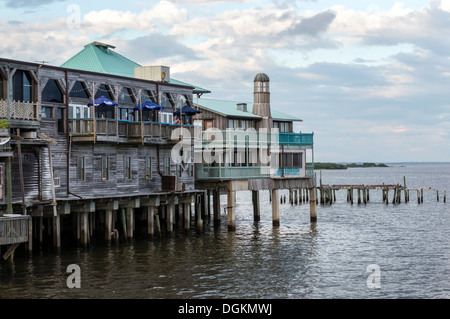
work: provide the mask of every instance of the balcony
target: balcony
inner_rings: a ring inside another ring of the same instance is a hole
[[[39,115],[39,107],[38,103],[28,102],[14,101],[0,100],[0,118],[5,118],[10,122],[12,127],[25,126],[30,127],[38,127],[40,118]]]
[[[278,133],[279,139],[279,144],[282,145],[289,145],[308,146],[312,146],[313,144],[313,139],[314,133]]]
[[[268,143],[277,143],[280,145],[284,145],[301,146],[305,148],[312,147],[314,143],[313,141],[314,133],[280,133],[260,132],[253,130],[242,131],[236,130],[231,130],[229,131],[206,131],[202,132],[203,146],[207,145],[213,141],[217,141],[214,143],[216,147],[219,140],[222,143],[224,147],[229,147],[235,145],[238,147],[257,147],[261,144],[265,145]]]
[[[95,126],[93,118],[82,118],[78,119],[69,119],[70,132],[74,142],[98,141],[103,142],[128,143],[169,143],[178,142],[179,139],[172,140],[171,135],[174,130],[181,127],[188,130],[192,139],[194,136],[194,130],[195,126],[191,125],[174,125],[166,123],[154,122],[139,122],[101,118],[95,119]]]

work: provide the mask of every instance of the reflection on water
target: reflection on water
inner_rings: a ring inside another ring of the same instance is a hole
[[[380,193],[373,191],[368,205],[350,205],[346,203],[346,192],[337,192],[338,203],[318,207],[318,222],[311,224],[309,220],[309,204],[293,206],[289,204],[280,205],[280,227],[272,228],[271,211],[267,192],[261,191],[261,221],[254,224],[250,192],[237,192],[236,232],[228,232],[224,214],[220,228],[214,229],[212,222],[206,223],[204,234],[178,229],[174,237],[157,238],[152,241],[136,240],[131,244],[95,245],[88,248],[64,249],[60,252],[46,251],[29,256],[25,254],[18,254],[13,265],[2,261],[0,265],[0,298],[405,298],[447,298],[450,294],[450,245],[448,239],[450,232],[450,203],[437,202],[434,194],[428,194],[420,206],[412,199],[409,204],[384,205]],[[324,184],[353,183],[396,183],[402,181],[406,174],[409,187],[431,186],[446,189],[450,180],[450,166],[437,167],[432,165],[423,167],[356,169],[344,171],[323,171]],[[81,289],[68,289],[65,283],[69,274],[66,270],[69,264],[78,264],[81,269]],[[380,289],[372,289],[367,286],[367,267],[372,264],[379,265],[381,272]]]

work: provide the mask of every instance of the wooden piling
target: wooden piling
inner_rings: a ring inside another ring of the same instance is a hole
[[[439,192],[440,191],[436,190],[437,202],[439,202]]]
[[[259,191],[257,190],[253,190],[252,193],[253,212],[253,214],[255,223],[256,222],[260,221],[260,206]]]
[[[316,190],[315,188],[311,188],[309,189],[310,195],[310,222],[315,222],[317,221],[316,202]]]
[[[112,226],[112,219],[113,211],[110,209],[105,211],[105,229],[106,227],[105,234],[105,239],[108,244],[112,243],[111,242]]]
[[[279,208],[278,201],[274,200],[272,202],[272,214],[273,226],[278,226],[280,225],[279,214]],[[273,198],[278,198],[279,195],[277,194],[279,193],[278,189],[272,189],[272,194]]]
[[[215,226],[220,225],[220,191],[219,189],[215,189],[214,191],[213,189],[213,214],[214,224]]]
[[[183,203],[183,212],[184,228],[185,230],[189,230],[190,228],[190,215],[191,217],[190,208],[190,204],[188,203]]]
[[[236,195],[236,191],[229,189],[227,193],[227,197],[228,203],[227,207],[228,223],[228,231],[235,231],[236,227],[235,220],[235,211]]]
[[[154,213],[155,207],[151,206],[150,206],[143,208],[146,210],[147,216],[147,235],[149,239],[152,239],[154,236]]]
[[[444,193],[443,202],[446,203],[446,190],[444,190]]]

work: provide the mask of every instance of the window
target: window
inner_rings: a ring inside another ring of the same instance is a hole
[[[109,178],[109,158],[106,156],[102,156],[102,169],[101,174],[102,180],[108,180]]]
[[[26,72],[21,70],[17,70],[14,74],[12,78],[12,83],[11,87],[12,91],[10,92],[11,98],[16,101],[32,102],[32,81],[30,75]]]
[[[85,158],[83,157],[78,157],[77,160],[77,181],[84,181],[85,179]]]
[[[57,170],[54,170],[53,174],[54,182],[54,186],[56,187],[60,187],[61,185],[61,171],[59,169],[55,169]]]
[[[276,128],[278,128],[280,133],[286,133],[290,132],[289,127],[290,122],[280,122],[274,121],[273,123],[273,127]]]
[[[134,112],[130,109],[124,108],[119,108],[119,118],[122,120],[132,120],[132,112]]]
[[[298,168],[302,168],[302,153],[294,153],[293,156],[293,167]]]
[[[172,113],[168,113],[162,112],[160,113],[161,115],[161,120],[159,120],[163,123],[165,123],[172,124],[173,122],[173,115]]]
[[[189,163],[188,172],[189,177],[194,177],[194,165],[193,163]]]
[[[56,80],[50,79],[45,86],[42,92],[42,101],[47,102],[63,103],[64,101],[63,95],[59,86]]]
[[[238,128],[238,120],[234,119],[229,119],[228,122],[228,128],[230,128],[234,129]]]
[[[127,88],[122,88],[122,89],[119,95],[119,99],[118,100],[119,104],[135,104],[133,100],[133,97],[131,89]]]
[[[177,164],[177,177],[182,177],[182,166],[181,164]]]
[[[147,157],[146,160],[146,164],[145,168],[146,179],[151,179],[152,177],[152,169],[151,171],[152,163],[152,159],[151,157]]]
[[[95,99],[100,98],[98,97],[104,96],[109,99],[112,100],[114,100],[113,96],[109,88],[105,84],[101,84],[98,89],[95,95]]]
[[[163,93],[161,96],[161,106],[164,108],[171,108],[175,107],[175,104],[173,100],[171,95],[168,93]]]
[[[58,129],[58,133],[63,133],[65,132],[64,127],[64,109],[62,108],[56,108],[56,116]]]
[[[170,175],[170,168],[171,170],[170,163],[170,157],[165,157],[164,160],[164,171],[165,175]]]
[[[52,118],[53,116],[52,117],[52,112],[53,108],[49,107],[42,107],[41,112],[41,117],[44,118]]]
[[[127,179],[131,179],[131,157],[126,156],[125,158],[124,156],[124,178]]]
[[[77,81],[72,88],[72,89],[69,94],[69,97],[78,98],[82,98],[89,99],[90,97],[86,88],[86,85],[82,82]]]

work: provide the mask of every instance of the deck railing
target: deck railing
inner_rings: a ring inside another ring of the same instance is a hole
[[[0,245],[7,245],[11,244],[27,242],[28,240],[29,220],[30,216],[26,215],[22,215],[20,216],[16,216],[0,217]]]
[[[206,131],[202,132],[203,145],[207,145],[215,140],[214,145],[218,147],[218,141],[222,142],[224,147],[236,145],[240,147],[245,145],[251,148],[253,147],[257,148],[260,143],[277,143],[280,145],[310,146],[312,146],[314,133],[276,133],[252,131],[246,131],[233,130],[229,131]]]
[[[0,100],[0,118],[3,118],[11,120],[20,120],[39,121],[39,108],[38,103],[28,102],[14,101]],[[9,103],[9,109],[7,108]]]
[[[197,179],[202,180],[211,180],[222,179],[227,180],[231,179],[235,180],[242,179],[265,178],[270,176],[270,167],[266,166],[259,166],[237,167],[212,167],[205,166],[197,168]]]
[[[138,122],[122,120],[99,118],[95,120],[95,136],[101,136],[123,138],[129,139],[148,138],[161,138],[169,140],[171,139],[172,132],[177,128],[181,127],[188,130],[192,138],[194,137],[194,125],[174,125],[166,123],[156,122]],[[94,137],[94,119],[90,118],[81,118],[77,119],[70,119],[69,122],[71,134],[74,137]]]

